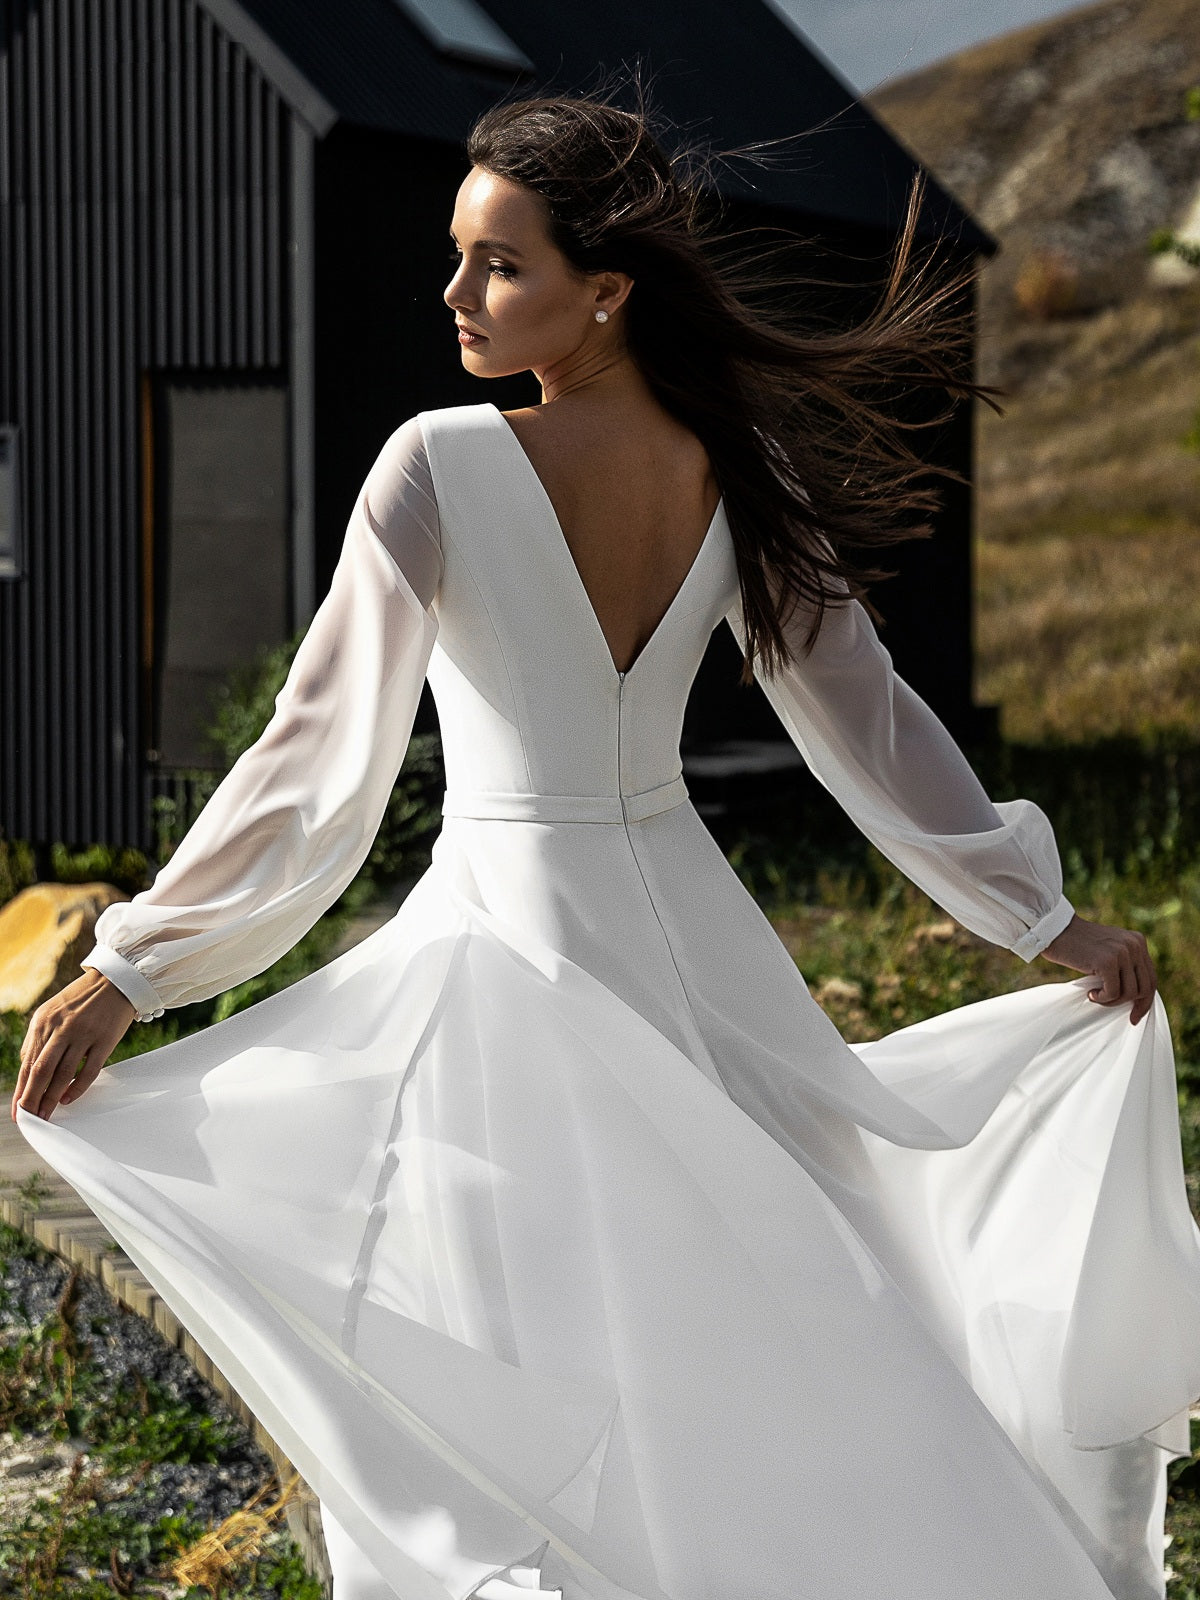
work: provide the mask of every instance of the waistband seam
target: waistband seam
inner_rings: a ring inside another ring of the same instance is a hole
[[[447,787],[443,793],[442,816],[460,816],[482,819],[542,821],[610,824],[639,821],[673,808],[689,799],[687,786],[681,773],[666,783],[630,794],[580,795],[559,795]]]

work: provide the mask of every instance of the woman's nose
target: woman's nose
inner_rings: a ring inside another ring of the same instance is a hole
[[[446,304],[452,309],[469,310],[469,298],[465,294],[462,279],[462,269],[458,267],[447,285],[443,297]]]

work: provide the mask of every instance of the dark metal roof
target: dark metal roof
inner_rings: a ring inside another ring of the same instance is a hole
[[[466,60],[438,47],[414,17],[414,0],[261,0],[200,0],[217,23],[242,45],[288,103],[322,136],[337,122],[461,145],[474,117],[515,82],[533,92],[580,92],[594,86],[602,72],[642,61],[651,82],[652,102],[684,140],[698,139],[722,149],[801,132],[834,116],[831,126],[768,154],[764,165],[742,160],[716,167],[713,177],[722,195],[817,217],[895,230],[917,160],[857,97],[831,64],[764,0],[604,0],[604,4],[564,4],[562,0],[487,0],[482,9],[536,69],[522,76]],[[989,255],[997,242],[929,175],[926,223]]]

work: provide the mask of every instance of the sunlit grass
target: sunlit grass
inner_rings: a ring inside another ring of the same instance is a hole
[[[1136,296],[1092,316],[1017,328],[999,321],[982,338],[985,361],[1009,388],[1004,417],[976,408],[975,699],[1000,705],[1002,730],[1009,739],[1031,741],[1057,737],[1081,742],[1106,733],[1185,732],[1200,738],[1200,453],[1196,448],[1196,418],[1200,399],[1200,282],[1183,290]]]
[[[1034,542],[981,544],[977,552],[976,695],[981,702],[1001,705],[1001,732],[1010,740],[1035,741],[1050,737],[1083,741],[1113,733],[1143,736],[1162,731],[1196,734],[1200,729],[1200,523],[1195,533],[1049,538]]]

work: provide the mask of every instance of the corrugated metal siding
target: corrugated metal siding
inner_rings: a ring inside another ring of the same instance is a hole
[[[20,508],[27,561],[23,578],[0,582],[0,827],[11,837],[81,843],[99,839],[150,846],[147,781],[143,772],[142,373],[158,370],[282,369],[286,361],[287,109],[254,66],[192,0],[0,0],[0,421],[18,424]]]

